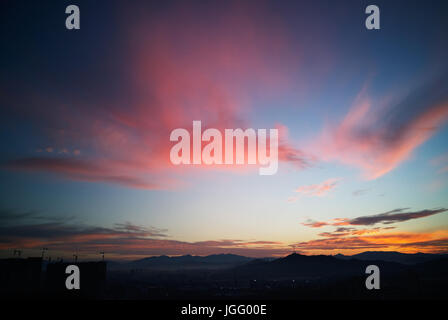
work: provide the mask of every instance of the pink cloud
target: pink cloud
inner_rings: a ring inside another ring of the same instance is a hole
[[[359,94],[350,110],[339,124],[326,127],[321,136],[318,149],[323,159],[329,161],[334,160],[361,168],[366,179],[375,179],[389,172],[411,156],[413,151],[437,132],[438,128],[445,124],[448,119],[448,95],[437,80],[436,82],[416,90],[414,94],[403,100],[401,104],[381,109],[375,108],[372,100],[368,98],[364,90]]]
[[[190,130],[193,120],[201,120],[205,127],[222,130],[226,128],[249,128],[248,116],[253,110],[253,96],[260,92],[268,96],[276,96],[286,91],[291,82],[289,70],[297,66],[297,57],[290,52],[288,33],[281,20],[272,17],[266,24],[263,6],[252,7],[237,3],[225,4],[214,21],[205,21],[199,18],[200,14],[184,6],[166,12],[162,10],[149,20],[146,12],[141,16],[132,9],[132,18],[128,20],[130,12],[123,8],[123,35],[120,51],[123,60],[122,72],[127,75],[120,91],[125,98],[116,101],[108,96],[95,95],[95,101],[52,95],[30,94],[23,103],[18,103],[17,112],[26,114],[43,130],[55,149],[73,150],[73,159],[67,154],[60,154],[61,158],[19,159],[12,164],[15,169],[52,172],[64,178],[84,181],[117,183],[124,186],[150,189],[183,186],[182,175],[189,168],[173,166],[168,158],[172,144],[168,139],[172,130],[178,128]],[[308,167],[310,162],[303,152],[297,149],[281,135],[279,158],[300,168]],[[224,166],[218,169],[235,170],[235,166]],[[35,105],[47,107],[38,109]],[[172,179],[174,173],[178,178]],[[273,61],[285,62],[280,64]]]
[[[326,195],[336,187],[340,180],[338,179],[332,178],[317,184],[302,186],[296,189],[295,192],[308,196],[316,196],[320,197]]]
[[[440,173],[444,173],[448,172],[448,153],[447,153],[434,158],[431,160],[431,164],[434,166],[439,167],[438,171],[436,172]]]

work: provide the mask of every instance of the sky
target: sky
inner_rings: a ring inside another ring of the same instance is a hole
[[[47,247],[46,256],[71,258],[74,253],[84,259],[99,259],[102,250],[109,259],[132,259],[155,255],[201,255],[231,253],[255,257],[283,256],[294,251],[306,254],[353,254],[365,251],[384,251],[448,253],[448,125],[448,23],[444,1],[374,1],[380,10],[380,30],[365,29],[366,7],[372,3],[364,1],[281,1],[38,1],[3,1],[1,5],[0,98],[0,255],[7,258],[16,248],[29,257],[38,255]],[[173,165],[170,161],[170,133],[178,127],[191,131],[193,120],[201,121],[203,128],[279,129],[279,165],[277,174],[262,176],[255,165]],[[73,3],[80,7],[80,30],[65,29],[65,7]]]

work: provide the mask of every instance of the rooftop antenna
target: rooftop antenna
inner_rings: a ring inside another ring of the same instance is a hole
[[[41,256],[43,260],[45,252],[46,251],[48,251],[48,248],[42,248],[42,256]]]
[[[104,251],[100,251],[102,252],[98,252],[102,255],[102,261],[104,261],[104,256],[105,252]]]

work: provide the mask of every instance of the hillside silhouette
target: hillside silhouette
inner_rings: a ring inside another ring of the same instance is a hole
[[[334,256],[341,259],[355,259],[368,261],[377,260],[406,264],[410,265],[418,263],[426,262],[431,261],[442,258],[448,256],[445,254],[435,254],[419,253],[409,254],[392,251],[368,251],[361,253],[350,256],[347,256],[340,254]]]

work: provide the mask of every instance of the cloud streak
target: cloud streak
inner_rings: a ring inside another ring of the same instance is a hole
[[[448,209],[442,208],[437,209],[432,210],[428,209],[418,211],[402,212],[407,209],[397,209],[385,213],[369,216],[364,216],[349,220],[349,225],[373,225],[379,223],[385,224],[389,224],[397,222],[402,222],[434,215],[440,213],[446,212]]]
[[[75,223],[68,221],[40,221],[45,217],[32,213],[17,213],[12,211],[2,210],[0,214],[0,220],[9,223],[0,225],[0,250],[10,250],[14,248],[33,250],[39,250],[44,246],[60,255],[70,256],[75,251],[87,256],[95,256],[100,251],[106,251],[109,257],[124,259],[130,259],[152,255],[178,255],[189,254],[204,255],[222,253],[231,253],[257,257],[273,256],[286,254],[289,250],[283,243],[274,241],[256,240],[226,239],[190,242],[170,239],[166,229],[136,225],[129,222],[117,223],[110,227],[101,227]],[[33,218],[38,216],[39,222]]]
[[[297,243],[294,245],[298,249],[308,253],[331,253],[347,251],[353,253],[371,249],[388,251],[395,250],[412,253],[418,252],[439,253],[448,253],[448,234],[445,230],[441,232],[427,233],[390,233],[375,235],[340,237],[329,237]]]
[[[321,197],[325,196],[336,188],[340,180],[341,179],[332,178],[317,184],[300,186],[295,190],[293,191],[301,195],[311,197]],[[289,202],[293,202],[297,200],[300,196],[293,196],[288,199]]]
[[[309,253],[330,253],[347,251],[353,253],[368,249],[375,249],[388,251],[393,250],[398,250],[408,252],[417,252],[421,251],[435,253],[444,253],[448,252],[448,231],[443,229],[431,232],[403,232],[395,231],[397,227],[391,226],[383,226],[371,227],[377,224],[387,225],[426,217],[446,212],[448,209],[443,208],[433,209],[427,209],[416,211],[409,211],[409,208],[399,208],[387,212],[374,215],[362,216],[353,219],[345,218],[338,218],[327,221],[307,221],[301,224],[312,228],[333,227],[334,231],[322,232],[317,235],[323,238],[296,243],[295,246],[299,249]],[[361,226],[367,226],[367,228],[358,228]]]
[[[365,216],[361,216],[356,218],[351,219],[347,218],[338,218],[327,222],[323,221],[308,221],[302,224],[302,225],[314,228],[318,228],[326,226],[346,226],[350,225],[354,226],[358,226],[362,225],[367,226],[374,225],[380,223],[385,224],[389,224],[411,220],[430,216],[448,211],[448,209],[443,208],[431,209],[426,209],[418,211],[404,211],[410,208],[399,208],[387,212],[374,215]]]
[[[323,131],[319,144],[319,155],[326,160],[334,160],[361,168],[366,179],[375,179],[389,172],[411,156],[412,152],[437,132],[439,128],[447,122],[448,118],[448,73],[444,73],[443,75],[417,88],[400,102],[383,108],[374,108],[373,102],[367,96],[365,88],[361,91],[350,110],[339,124],[327,127]]]
[[[94,182],[113,183],[128,187],[143,189],[161,189],[169,187],[161,184],[151,183],[139,177],[122,173],[117,168],[113,161],[93,161],[74,158],[64,158],[32,157],[12,160],[5,162],[1,167],[11,170],[16,170],[36,172],[47,172],[57,174],[72,180]]]

